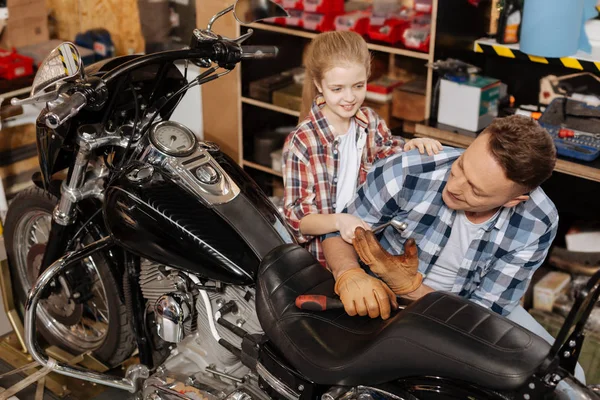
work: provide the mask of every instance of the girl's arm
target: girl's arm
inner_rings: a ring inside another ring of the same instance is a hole
[[[288,147],[289,143],[284,146],[283,159],[284,201],[284,215],[288,224],[299,243],[305,243],[313,239],[313,236],[302,232],[300,228],[300,222],[305,216],[320,213],[315,203],[314,182],[313,175],[309,163],[309,159],[308,155],[294,144]]]
[[[339,231],[342,237],[346,242],[351,243],[354,238],[354,229],[359,226],[370,231],[371,227],[359,218],[350,214],[340,213],[336,214],[318,214],[306,215],[300,222],[300,230],[303,235],[307,235],[316,236]]]
[[[377,129],[376,131],[374,155],[373,161],[385,158],[393,154],[403,151],[408,151],[417,148],[421,154],[427,153],[429,155],[437,154],[443,149],[442,145],[438,140],[427,138],[417,138],[407,141],[403,138],[398,136],[392,136],[391,132],[382,118],[372,111],[377,121]]]

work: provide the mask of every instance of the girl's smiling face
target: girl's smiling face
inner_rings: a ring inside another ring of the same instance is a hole
[[[342,121],[348,120],[354,116],[366,98],[367,72],[363,64],[353,63],[346,66],[341,66],[335,67],[325,72],[321,82],[315,82],[315,84],[324,97],[327,108]]]

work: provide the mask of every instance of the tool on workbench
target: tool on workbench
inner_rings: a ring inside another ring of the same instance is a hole
[[[571,138],[583,136],[590,137],[596,139],[600,139],[600,134],[585,132],[582,131],[565,128],[561,128],[558,133],[558,137],[561,138]]]

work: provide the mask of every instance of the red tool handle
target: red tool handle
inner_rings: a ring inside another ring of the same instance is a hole
[[[564,128],[561,128],[558,134],[559,138],[570,138],[575,137],[575,132],[572,130]]]
[[[332,298],[322,295],[301,295],[296,298],[295,305],[297,307],[304,310],[315,311],[322,311],[336,309],[343,309],[344,307],[342,302],[338,299]]]

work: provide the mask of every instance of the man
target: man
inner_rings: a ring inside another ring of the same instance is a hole
[[[368,274],[360,268],[354,248],[339,237],[328,237],[323,243],[326,259],[336,281],[336,290],[348,314],[388,318],[397,295],[410,299],[417,299],[434,290],[442,290],[456,293],[505,316],[529,319],[525,322],[517,321],[535,332],[542,328],[518,305],[536,269],[541,265],[556,234],[559,216],[554,205],[539,186],[552,174],[556,160],[556,152],[551,136],[533,120],[519,116],[497,119],[476,138],[466,151],[448,148],[434,157],[422,156],[413,151],[381,161],[369,173],[367,180],[347,207],[347,211],[375,227],[393,218],[407,223],[408,227],[402,234],[391,227],[385,229],[379,245],[371,232],[357,229],[354,245],[364,262],[381,280]]]
[[[322,242],[325,257],[336,281],[335,290],[340,297],[348,314],[353,315],[388,318],[392,307],[397,307],[396,295],[415,300],[434,290],[453,292],[505,316],[551,343],[555,340],[519,303],[536,269],[542,264],[555,237],[558,225],[558,214],[554,205],[539,186],[550,177],[556,162],[556,151],[551,136],[531,118],[512,116],[496,120],[481,133],[465,151],[448,148],[433,157],[423,156],[413,151],[388,158],[375,165],[345,212],[356,215],[374,227],[393,219],[408,223],[408,228],[401,233],[387,226],[379,243],[371,231],[357,227],[353,246],[332,234]],[[362,260],[380,279],[366,273],[358,264],[357,251]],[[574,376],[585,384],[584,370],[577,364]]]

